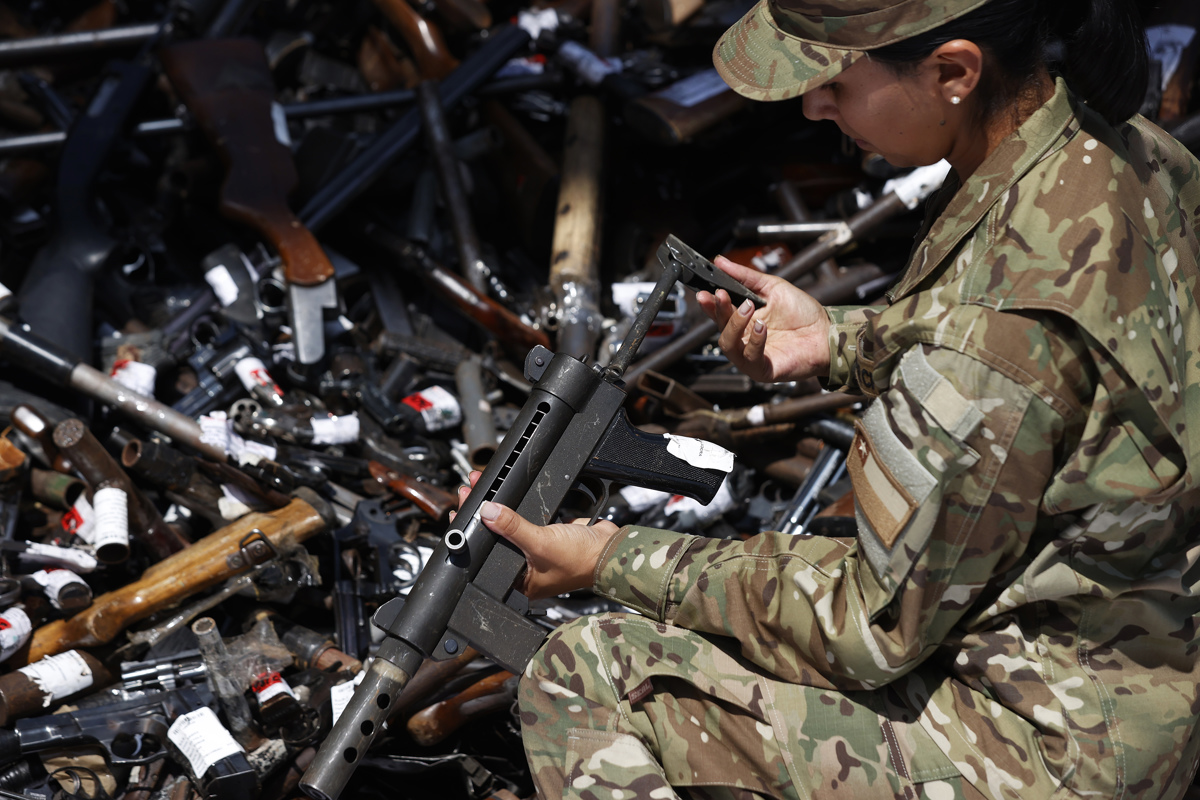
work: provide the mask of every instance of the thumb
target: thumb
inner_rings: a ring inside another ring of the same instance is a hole
[[[526,548],[524,545],[536,527],[509,508],[501,504],[490,501],[486,501],[480,508],[480,518],[489,530],[509,540],[524,552]]]

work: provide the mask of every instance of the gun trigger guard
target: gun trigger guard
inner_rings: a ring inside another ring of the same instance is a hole
[[[260,565],[278,556],[278,554],[274,546],[260,529],[255,528],[239,541],[239,552],[228,556],[226,560],[227,566],[233,570]]]
[[[602,490],[602,494],[595,506],[592,516],[587,524],[589,527],[595,524],[607,503],[611,493],[611,487],[612,481],[607,479],[601,479]]]

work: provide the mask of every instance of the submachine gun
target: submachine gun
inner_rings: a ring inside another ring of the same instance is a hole
[[[488,500],[507,505],[538,525],[550,523],[568,492],[580,479],[599,479],[606,495],[609,480],[682,494],[706,503],[711,501],[732,466],[732,455],[709,442],[647,433],[631,425],[623,408],[627,393],[621,378],[677,280],[694,289],[727,289],[736,305],[749,298],[761,307],[765,302],[673,237],[657,251],[665,270],[642,307],[626,339],[609,366],[602,368],[536,345],[525,358],[525,376],[534,386],[527,402],[406,597],[390,600],[377,611],[372,621],[387,634],[369,670],[302,779],[301,788],[314,799],[337,798],[388,718],[391,705],[425,658],[446,661],[470,645],[512,673],[519,674],[543,642],[548,630],[528,617],[528,600],[512,587],[526,567],[522,553],[487,529],[479,518],[479,507]]]

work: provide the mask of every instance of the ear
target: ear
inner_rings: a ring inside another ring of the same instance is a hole
[[[978,85],[983,67],[983,54],[978,45],[968,40],[956,39],[941,45],[929,56],[929,60],[936,69],[938,91],[946,102],[950,102],[954,96],[965,100]]]

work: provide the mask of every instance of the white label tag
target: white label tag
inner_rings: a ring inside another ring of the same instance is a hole
[[[676,82],[652,95],[666,100],[684,108],[689,108],[727,91],[732,91],[715,68],[700,72]]]
[[[282,396],[283,392],[270,375],[265,365],[258,357],[247,357],[235,363],[235,372],[246,390],[250,392],[256,387],[264,387],[273,393]]]
[[[277,454],[276,447],[245,439],[232,431],[233,423],[224,411],[214,411],[207,415],[200,416],[197,421],[201,428],[201,441],[219,448],[238,459],[245,453],[251,453],[274,461]]]
[[[557,27],[559,22],[557,12],[551,8],[538,11],[523,10],[518,12],[518,25],[529,33],[532,39],[536,40],[542,31],[554,31]]]
[[[286,113],[282,106],[276,102],[272,102],[271,108],[272,118],[274,125],[275,136],[281,145],[290,149],[292,144],[288,127]]]
[[[209,707],[204,707],[178,717],[167,732],[168,739],[176,745],[190,763],[193,775],[198,778],[202,777],[211,766],[224,758],[244,751],[220,722],[216,714]]]
[[[30,619],[22,609],[13,607],[0,614],[0,661],[6,660],[25,644],[31,634],[32,626]]]
[[[278,672],[269,672],[261,675],[255,680],[251,687],[255,693],[260,707],[272,698],[284,693],[296,699],[296,694]]]
[[[57,609],[63,610],[59,600],[59,595],[63,588],[72,584],[80,584],[87,586],[86,582],[70,570],[61,568],[52,568],[34,572],[30,577],[43,588],[52,605]]]
[[[88,552],[72,547],[62,547],[33,542],[26,543],[26,549],[19,554],[22,559],[26,559],[34,563],[61,566],[78,573],[90,573],[97,568],[98,562],[94,556]]]
[[[88,544],[93,544],[92,534],[94,529],[94,510],[85,495],[80,495],[73,507],[62,517],[61,524],[64,530],[78,537]]]
[[[95,504],[95,528],[93,534],[93,543],[97,550],[107,545],[117,545],[128,547],[129,543],[128,497],[124,490],[114,487],[107,487],[94,492],[93,497]]]
[[[644,512],[656,504],[670,497],[669,493],[637,486],[624,486],[617,491],[629,506],[631,511],[635,513]]]
[[[1161,89],[1165,90],[1170,80],[1179,67],[1184,49],[1189,46],[1197,31],[1189,26],[1169,24],[1147,27],[1146,32],[1151,57],[1162,65]]]
[[[332,705],[333,718],[334,724],[348,705],[353,696],[356,687],[352,681],[348,681],[341,684],[336,685],[330,689],[330,697]]]
[[[697,468],[706,469],[716,469],[728,473],[733,469],[734,461],[734,453],[716,444],[703,440],[664,433],[663,436],[668,439],[667,449],[669,453]]]
[[[356,413],[352,413],[348,415],[332,417],[318,417],[314,416],[311,420],[314,444],[341,444],[355,442],[359,437],[360,423]]]
[[[678,495],[672,498],[665,507],[664,512],[670,516],[690,511],[694,514],[697,521],[702,524],[714,519],[722,515],[733,508],[736,502],[729,487],[728,476],[722,483],[712,501],[706,505],[702,505],[697,501],[691,498]]]
[[[420,413],[428,432],[435,432],[460,425],[462,421],[462,412],[458,401],[450,392],[439,386],[432,386],[402,399],[402,402]]]
[[[222,307],[228,307],[238,299],[239,291],[236,282],[225,265],[217,265],[205,273],[205,279],[213,289]]]
[[[110,376],[119,383],[133,391],[146,397],[153,398],[156,378],[156,368],[151,365],[136,361],[128,360],[120,360],[114,363]]]
[[[35,683],[45,694],[42,707],[49,707],[53,701],[76,693],[90,687],[93,682],[93,675],[87,663],[77,651],[73,650],[46,658],[18,670]]]

